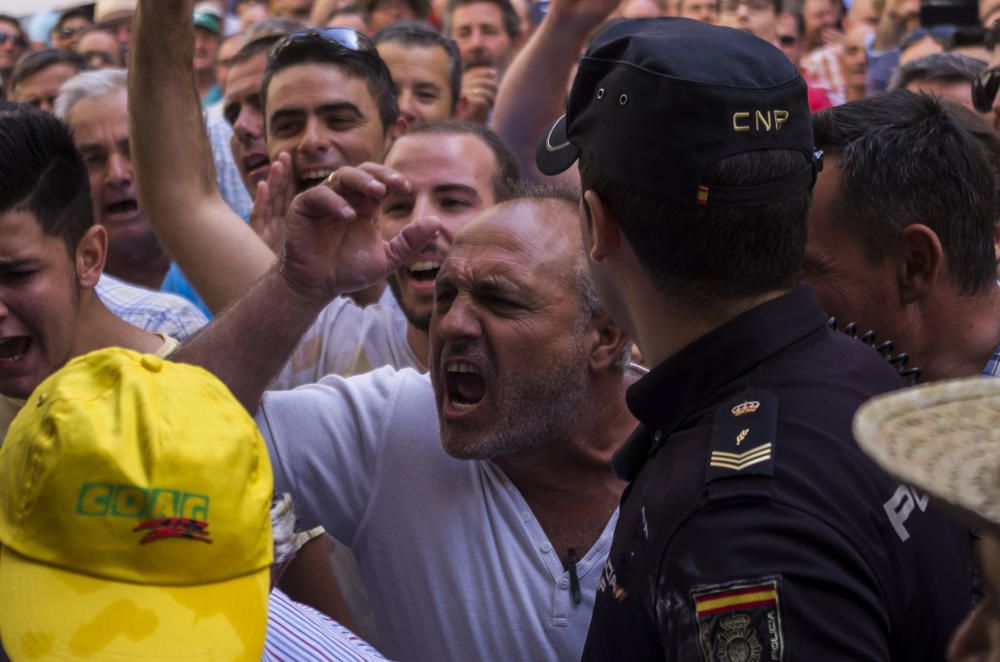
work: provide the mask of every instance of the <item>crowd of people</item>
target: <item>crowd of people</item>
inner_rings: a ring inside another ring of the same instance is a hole
[[[888,0],[104,0],[0,23],[0,659],[371,660],[982,660],[1000,652],[1000,389],[1000,243],[1000,2]]]

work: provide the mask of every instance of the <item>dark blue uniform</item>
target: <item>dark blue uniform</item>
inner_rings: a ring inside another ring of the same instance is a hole
[[[631,483],[623,496],[617,529],[598,592],[583,660],[710,660],[714,662],[754,662],[772,660],[942,660],[948,640],[971,604],[971,554],[969,533],[934,511],[924,495],[880,471],[857,447],[850,428],[855,410],[871,396],[905,386],[903,381],[878,353],[856,340],[826,328],[826,316],[809,289],[804,287],[757,307],[699,339],[657,367],[628,391],[628,406],[642,423],[615,458],[616,470]]]

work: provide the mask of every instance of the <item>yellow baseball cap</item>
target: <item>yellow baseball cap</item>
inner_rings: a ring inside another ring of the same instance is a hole
[[[220,381],[203,369],[117,348],[97,351],[73,360],[38,386],[13,422],[0,452],[0,638],[12,661],[48,659],[125,660],[259,660],[264,645],[273,544],[269,512],[274,485],[267,450],[253,420]]]

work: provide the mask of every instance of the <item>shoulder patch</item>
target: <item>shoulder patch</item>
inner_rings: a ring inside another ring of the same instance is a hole
[[[747,390],[723,403],[715,412],[705,483],[721,478],[754,474],[773,476],[773,458],[777,420],[778,400],[773,394],[764,391]]]
[[[724,584],[696,587],[690,594],[699,630],[699,638],[704,662],[779,662],[783,660],[784,644],[780,610],[779,577],[766,577],[752,580],[743,580]]]

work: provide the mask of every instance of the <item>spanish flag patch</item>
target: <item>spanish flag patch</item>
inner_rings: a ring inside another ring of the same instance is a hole
[[[696,203],[699,205],[706,205],[708,200],[709,188],[703,185],[699,185],[696,197]]]
[[[776,662],[783,660],[784,648],[780,609],[779,579],[774,577],[748,581],[732,582],[727,584],[697,587],[690,594],[698,626],[702,653],[706,662],[731,661],[760,662],[765,660]]]

